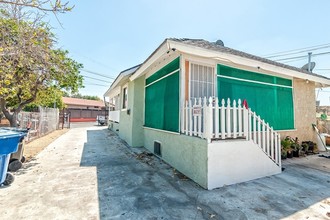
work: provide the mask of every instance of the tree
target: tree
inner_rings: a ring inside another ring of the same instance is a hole
[[[45,12],[62,13],[72,10],[74,6],[69,6],[69,2],[64,2],[64,3],[60,0],[0,0],[0,4],[12,6],[24,7],[26,8],[37,9],[37,10]]]
[[[24,21],[20,19],[8,18],[1,17],[0,20],[0,107],[4,115],[9,121],[11,126],[16,126],[16,120],[17,114],[21,111],[23,107],[37,99],[37,97],[46,92],[64,89],[76,93],[82,85],[82,77],[79,73],[79,69],[83,66],[67,56],[69,52],[58,49],[54,49],[54,36],[46,25],[38,22]]]

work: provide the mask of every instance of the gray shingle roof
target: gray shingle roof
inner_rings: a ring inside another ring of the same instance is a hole
[[[180,42],[189,45],[215,51],[231,54],[239,56],[258,61],[276,66],[288,69],[315,76],[327,79],[330,79],[326,77],[318,74],[312,73],[311,73],[300,68],[295,67],[284,64],[267,59],[247,53],[237,50],[224,46],[219,45],[214,42],[210,42],[202,39],[197,39],[179,38],[181,39],[175,38],[168,38],[167,40],[175,41],[176,42]]]

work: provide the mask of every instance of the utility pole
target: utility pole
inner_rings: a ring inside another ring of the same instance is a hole
[[[311,72],[311,60],[312,52],[308,52],[308,72]]]

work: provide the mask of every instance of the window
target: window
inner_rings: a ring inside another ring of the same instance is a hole
[[[127,87],[123,88],[123,96],[122,101],[123,99],[122,108],[125,109],[127,108],[128,97],[126,96],[128,96],[127,91]]]
[[[215,88],[214,86],[215,82],[215,76],[214,69],[213,67],[196,64],[192,63],[191,65],[190,78],[190,97],[191,99],[196,98],[201,98],[214,96],[214,92]]]

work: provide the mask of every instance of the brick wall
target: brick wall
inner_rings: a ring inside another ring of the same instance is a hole
[[[282,140],[286,136],[290,136],[294,138],[297,137],[301,141],[305,141],[309,140],[315,142],[316,142],[316,134],[311,124],[316,124],[316,113],[315,84],[311,82],[307,83],[305,80],[297,79],[293,79],[294,97],[294,102],[295,110],[294,108],[295,118],[295,125],[296,131],[288,131],[280,132]]]

